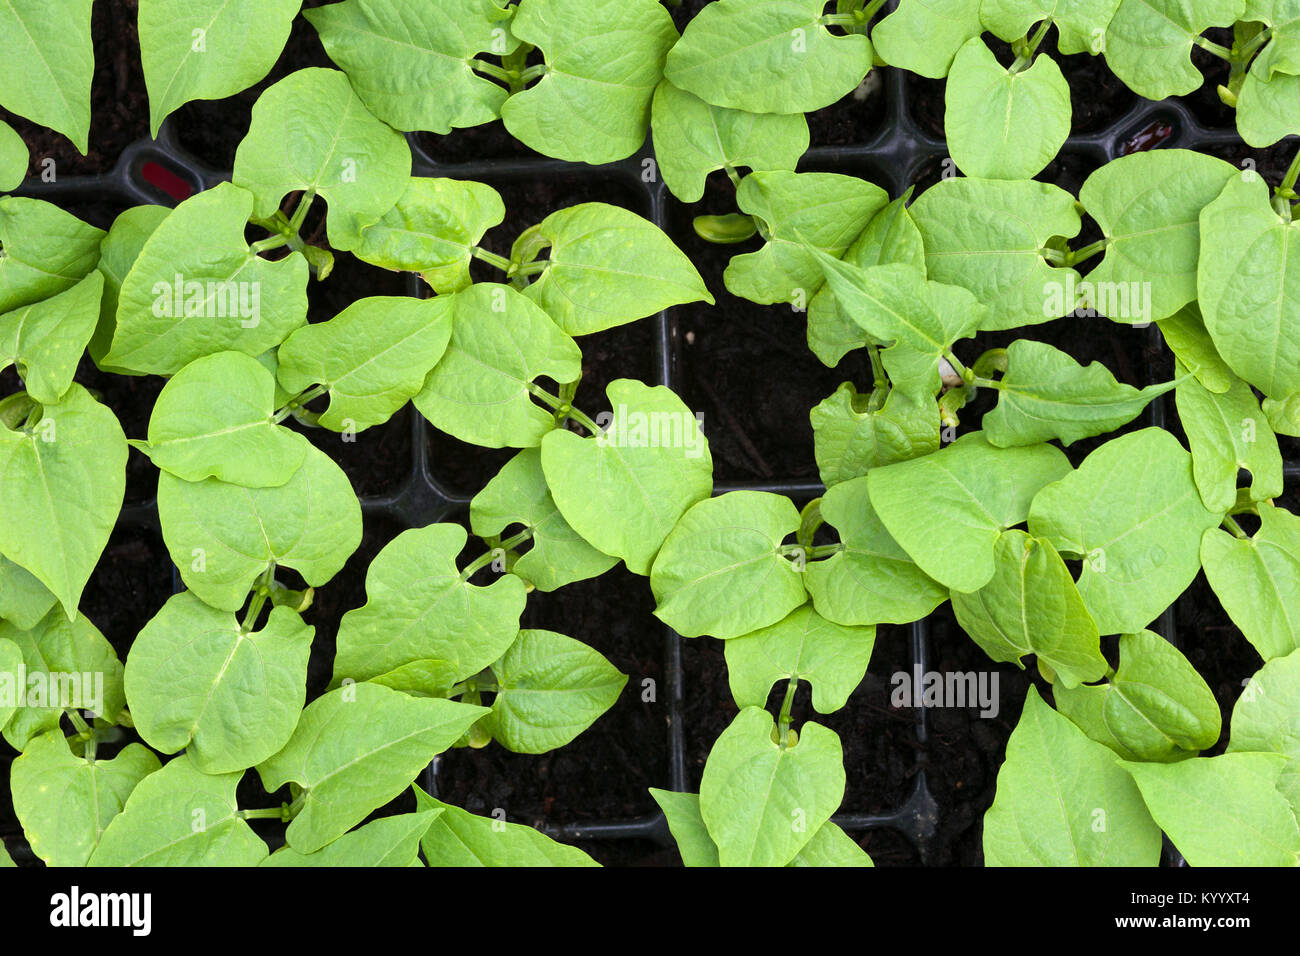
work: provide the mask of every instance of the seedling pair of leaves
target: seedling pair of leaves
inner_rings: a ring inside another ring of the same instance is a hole
[[[1032,687],[998,776],[997,797],[984,818],[984,853],[989,865],[1100,865],[1153,866],[1159,862],[1162,830],[1192,866],[1295,866],[1300,857],[1300,831],[1297,827],[1295,717],[1300,675],[1300,650],[1269,661],[1246,685],[1233,711],[1227,752],[1215,757],[1182,756],[1170,761],[1168,747],[1191,743],[1198,747],[1218,736],[1219,712],[1203,683],[1165,640],[1148,632],[1121,639],[1121,658],[1128,650],[1137,661],[1125,679],[1125,662],[1107,689],[1082,688],[1065,696],[1054,687],[1058,710],[1053,710]],[[1181,700],[1163,694],[1181,683],[1185,690]],[[1153,686],[1148,679],[1159,674],[1164,687]]]

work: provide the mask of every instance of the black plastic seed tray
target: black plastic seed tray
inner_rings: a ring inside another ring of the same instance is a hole
[[[941,764],[932,717],[917,707],[910,730],[911,782],[893,806],[870,813],[851,789],[836,822],[874,851],[882,830],[894,830],[911,846],[892,850],[903,862],[949,862],[953,832],[944,823],[953,817],[970,818],[963,832],[977,834],[982,805],[972,808],[977,792],[962,799],[937,800],[931,780]],[[943,139],[914,114],[917,80],[900,70],[881,70],[882,85],[872,95],[883,99],[884,112],[868,142],[814,148],[806,154],[800,169],[845,173],[869,179],[896,196],[942,167],[947,154]],[[91,202],[120,207],[142,203],[172,204],[231,177],[229,171],[207,168],[179,145],[169,120],[157,141],[140,141],[126,150],[111,174],[68,178],[55,183],[29,181],[17,192],[75,209]],[[1105,128],[1070,138],[1056,163],[1041,177],[1077,189],[1066,170],[1093,169],[1118,156],[1144,148],[1177,147],[1199,149],[1230,157],[1243,146],[1233,131],[1207,129],[1184,102],[1138,102]],[[415,175],[476,179],[498,187],[578,174],[594,199],[604,188],[637,197],[638,211],[669,232],[674,227],[669,206],[676,202],[659,180],[644,175],[652,149],[621,162],[592,169],[538,157],[448,164],[435,160],[418,135],[410,135]],[[424,419],[408,411],[411,457],[405,478],[388,494],[360,498],[368,527],[376,520],[400,528],[418,527],[440,520],[464,520],[471,495],[446,483]],[[644,624],[647,642],[662,640],[663,686],[658,695],[667,759],[649,773],[655,786],[678,790],[698,789],[698,767],[689,765],[687,702],[699,677],[684,665],[683,640],[647,615]],[[673,845],[663,815],[648,811],[623,818],[529,820],[563,841],[600,845],[607,841],[647,840],[666,848]],[[649,319],[652,380],[684,394],[683,343],[676,309]],[[785,494],[802,503],[823,492],[816,480],[719,481],[715,493],[745,488]],[[903,628],[908,666],[926,671],[936,657],[933,618]],[[127,505],[118,526],[129,532],[158,529],[157,507],[152,501]],[[985,800],[1014,714],[987,756]],[[1157,398],[1148,409],[1146,423],[1164,428],[1172,397]],[[1172,608],[1161,617],[1157,629],[1177,644],[1178,623]],[[1166,381],[1172,368],[1157,368],[1150,348],[1145,359],[1147,381]],[[423,776],[422,784],[436,794],[441,779],[437,762]],[[1285,462],[1288,485],[1300,476],[1300,461],[1293,456]],[[412,274],[404,283],[410,295],[428,294],[421,281]],[[633,675],[621,706],[637,693],[637,675]],[[803,336],[802,317],[792,317],[792,335]],[[1157,346],[1160,332],[1153,326],[1148,334]],[[180,588],[179,576],[171,570],[171,587]],[[614,773],[611,768],[592,767],[591,773]],[[645,748],[647,753],[664,754],[658,746]],[[1165,861],[1181,862],[1171,849]],[[848,707],[864,706],[857,695]],[[599,635],[586,636],[599,649]],[[616,367],[615,375],[634,374]]]

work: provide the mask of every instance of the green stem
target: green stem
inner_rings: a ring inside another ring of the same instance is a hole
[[[1052,17],[1048,18],[1042,21],[1032,37],[1027,37],[1023,43],[1016,60],[1008,70],[1010,74],[1017,74],[1031,64],[1038,48],[1045,37],[1053,22]]]
[[[291,415],[293,415],[310,402],[328,392],[328,387],[324,385],[315,385],[299,393],[293,397],[280,409],[275,412],[272,419],[274,423],[278,424]]]
[[[1063,265],[1070,267],[1078,265],[1097,255],[1104,253],[1109,244],[1109,239],[1102,239],[1078,250],[1071,250],[1065,256]]]
[[[468,61],[471,69],[483,74],[499,80],[502,82],[509,84],[517,78],[512,76],[506,69],[488,62],[474,58]]]
[[[1001,390],[1003,386],[999,380],[990,379],[976,376],[970,384],[983,388],[988,388]]]
[[[471,250],[472,256],[488,263],[510,275],[513,266],[510,260],[480,247],[476,246]]]
[[[1232,53],[1232,57],[1237,63],[1246,64],[1251,58],[1273,35],[1273,27],[1268,27],[1257,34],[1251,41]]]
[[[533,80],[545,76],[549,71],[549,67],[545,64],[536,64],[521,71],[518,78],[519,83],[525,86]]]
[[[258,579],[248,610],[241,624],[241,631],[247,633],[256,623],[261,611],[271,592],[271,586],[274,576],[275,565],[273,563]]]
[[[1292,220],[1292,204],[1299,198],[1295,190],[1297,180],[1300,176],[1300,150],[1298,150],[1282,183],[1275,189],[1272,204],[1278,215],[1284,220],[1288,222]]]
[[[888,376],[884,368],[879,347],[874,344],[868,344],[866,348],[870,359],[873,376],[873,389],[888,387],[889,381]]]
[[[539,274],[543,272],[548,268],[550,264],[549,260],[539,260],[515,267],[512,267],[513,270],[511,274],[514,276],[531,276]]]
[[[789,733],[792,720],[792,710],[794,698],[799,682],[798,677],[791,677],[788,682],[779,717],[779,746],[784,751],[789,745]]]
[[[960,362],[950,349],[944,351],[944,357],[949,363],[957,374],[968,384],[974,380],[974,373],[967,369],[964,364]]]
[[[283,247],[290,244],[289,240],[284,234],[276,234],[254,243],[249,246],[250,256],[257,256],[264,252]]]
[[[1203,36],[1196,36],[1192,42],[1214,55],[1223,59],[1231,63],[1235,59],[1230,49],[1214,42]]]
[[[81,715],[74,709],[68,709],[65,712],[81,738],[88,741],[93,738],[94,732]]]
[[[868,22],[883,6],[888,0],[872,0],[866,7],[863,13],[863,19]]]
[[[1225,517],[1221,525],[1232,534],[1236,538],[1244,540],[1250,538],[1231,515]]]
[[[244,820],[261,819],[272,819],[287,822],[289,809],[288,804],[283,804],[279,807],[238,810],[238,816]]]
[[[600,435],[604,430],[588,416],[565,401],[551,394],[534,382],[529,382],[527,387],[530,393],[538,398],[558,413],[557,417],[563,419],[572,418],[585,428],[593,435]]]

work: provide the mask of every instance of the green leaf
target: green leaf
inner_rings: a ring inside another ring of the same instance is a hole
[[[1201,210],[1217,198],[1238,170],[1222,159],[1188,150],[1172,149],[1136,153],[1116,159],[1091,174],[1080,191],[1080,201],[1100,226],[1107,244],[1105,257],[1088,276],[1086,284],[1095,289],[1094,300],[1106,293],[1113,303],[1129,305],[1127,309],[1096,304],[1097,309],[1116,321],[1165,320],[1196,299]]]
[[[530,396],[535,380],[543,375],[563,384],[577,380],[581,374],[581,352],[575,342],[539,307],[509,286],[478,282],[451,298],[451,337],[445,353],[412,401],[423,416],[438,428],[466,442],[489,447],[532,447],[557,426],[553,413],[534,402]]]
[[[1141,631],[1191,584],[1200,567],[1199,550],[1202,533],[1220,522],[1223,514],[1205,509],[1192,478],[1191,457],[1168,431],[1148,428],[1110,440],[1091,453],[1079,469],[1043,490],[1035,497],[1029,519],[1030,534],[1048,539],[1062,554],[1084,560],[1078,588],[1102,635]],[[1104,509],[1097,506],[1099,501],[1110,502]]]
[[[945,134],[953,160],[967,176],[1010,180],[1029,179],[1041,172],[1057,155],[1069,134],[1071,119],[1070,87],[1051,56],[1038,56],[1031,66],[1014,73],[1003,67],[982,39],[976,36],[964,44],[952,63],[945,95]]]
[[[1216,699],[1205,681],[1176,647],[1154,632],[1121,635],[1119,644],[1120,664],[1117,672],[1101,685],[1069,688],[1055,683],[1053,692],[1057,708],[1093,739],[1109,747],[1123,759],[1166,762],[1194,755],[1199,751],[1214,746],[1221,732],[1221,717]]]
[[[24,750],[30,740],[48,731],[57,730],[66,708],[88,711],[114,722],[125,704],[122,680],[123,669],[112,647],[96,627],[82,615],[70,622],[59,609],[53,609],[33,628],[22,631],[8,622],[0,621],[0,638],[16,644],[21,652],[27,680],[12,671],[0,671],[0,698],[18,701],[22,704],[3,727],[4,739],[16,749]]]
[[[817,251],[813,251],[842,309],[876,342],[891,343],[880,355],[893,386],[918,404],[929,404],[941,386],[939,363],[956,340],[972,335],[986,315],[976,298],[964,288],[928,281],[921,270],[910,264],[881,265],[863,269]]]
[[[108,353],[115,333],[121,287],[148,239],[173,210],[165,206],[148,204],[128,208],[118,215],[102,243],[98,269],[103,277],[103,288],[97,326],[88,345],[89,355],[102,370],[116,374],[136,374],[130,370],[108,366],[103,363],[104,356]]]
[[[288,334],[306,322],[308,265],[298,252],[273,263],[255,254],[243,236],[254,202],[249,192],[225,182],[182,202],[148,237],[121,285],[112,346],[102,360],[103,364],[141,373],[173,375],[196,358],[231,349],[254,357],[279,344]]]
[[[1300,830],[1285,797],[1276,788],[1288,759],[1278,754],[1227,753],[1213,758],[1196,758],[1170,764],[1121,762],[1136,781],[1150,812],[1191,866],[1295,866],[1300,859]]]
[[[787,866],[794,867],[873,867],[874,863],[866,852],[847,834],[835,824],[829,821],[821,826],[811,839]]]
[[[1073,311],[1077,304],[1065,292],[1077,288],[1080,279],[1075,269],[1050,267],[1042,254],[1047,242],[1054,237],[1073,238],[1082,226],[1073,196],[1059,187],[1032,181],[1006,181],[953,178],[939,182],[919,197],[910,210],[925,243],[928,278],[938,282],[961,286],[973,292],[989,311],[983,330],[1000,330],[1049,321]]]
[[[824,0],[769,0],[757,4],[743,0],[721,0],[705,6],[690,22],[681,39],[668,55],[665,74],[675,85],[717,105],[757,113],[792,114],[810,112],[829,106],[855,90],[872,66],[872,46],[863,30],[838,36],[830,33],[822,19]]]
[[[985,415],[981,423],[989,442],[1000,447],[1026,445],[1058,438],[1066,446],[1082,438],[1109,433],[1134,419],[1154,398],[1176,387],[1177,381],[1153,385],[1140,389],[1117,382],[1105,365],[1095,361],[1084,368],[1066,354],[1046,344],[1024,339],[1013,342],[1007,349],[1007,370],[998,386],[998,405]]]
[[[883,19],[871,33],[878,54],[887,63],[933,79],[939,79],[946,76],[957,53],[970,38],[979,36],[981,32],[981,0],[901,0],[898,9]]]
[[[656,225],[629,211],[606,203],[584,203],[556,211],[520,237],[511,254],[520,258],[526,246],[535,257],[542,243],[550,247],[544,270],[523,292],[550,315],[562,330],[573,336],[592,333],[646,317],[674,305],[697,301],[715,302],[692,263]]]
[[[52,5],[41,0],[7,0],[0,8],[0,62],[7,64],[0,76],[0,105],[43,126],[47,126],[67,136],[83,155],[87,153],[91,114],[91,87],[94,69],[94,53],[91,34],[91,11],[93,0],[69,0]]]
[[[1296,105],[1300,100],[1300,76],[1278,74],[1268,81],[1262,81],[1253,69],[1243,82],[1237,101],[1237,128],[1240,136],[1248,145],[1262,149],[1273,145],[1284,138],[1300,131],[1296,118]]]
[[[1229,27],[1242,17],[1246,0],[1122,0],[1107,28],[1104,49],[1107,65],[1131,90],[1148,99],[1158,100],[1192,93],[1204,83],[1204,77],[1191,61],[1190,55],[1194,40],[1209,27]]]
[[[1058,50],[1065,55],[1084,53],[1097,54],[1103,51],[1106,29],[1119,6],[1120,0],[983,0],[978,11],[984,28],[1009,43],[1028,35],[1035,24],[1050,18],[1058,31]]]
[[[143,628],[130,649],[125,672],[125,690],[137,732],[153,749],[170,754],[185,748],[199,771],[218,774],[247,769],[271,757],[288,742],[304,705],[308,657],[315,630],[289,609],[275,606],[262,630],[244,629],[232,613],[210,608],[188,591],[173,596]]]
[[[783,866],[791,861],[833,813],[842,800],[845,780],[841,742],[836,733],[814,722],[806,722],[792,744],[783,749],[776,741],[777,728],[770,714],[758,707],[744,707],[715,743],[704,768],[700,796],[700,813],[718,849],[721,866]]]
[[[953,610],[960,625],[993,661],[1014,663],[1023,669],[1023,656],[1032,654],[1052,668],[1064,688],[1103,678],[1109,667],[1099,648],[1099,633],[1063,561],[1049,542],[1016,529],[1001,533],[994,547],[995,575],[979,590],[969,594],[952,592]]]
[[[10,621],[20,629],[30,630],[59,600],[31,573],[0,554],[0,619]],[[0,728],[4,725],[5,720],[0,720]]]
[[[49,299],[0,315],[0,370],[14,364],[33,400],[45,404],[57,403],[71,385],[80,359],[98,321],[103,279],[99,272],[92,272],[72,288]]]
[[[766,245],[758,251],[734,256],[724,272],[724,285],[733,294],[760,304],[790,302],[803,309],[825,282],[823,272],[813,249],[840,258],[875,215],[889,203],[887,192],[875,185],[855,177],[829,173],[800,173],[773,171],[751,173],[741,181],[735,198],[740,209],[758,219]]]
[[[1262,409],[1269,422],[1270,426],[1275,433],[1295,437],[1300,437],[1300,390],[1280,400],[1265,398],[1262,403]]]
[[[874,216],[843,255],[844,262],[866,269],[875,265],[902,263],[914,265],[924,273],[925,267],[924,247],[920,233],[908,210],[911,189],[905,195],[893,201]],[[810,348],[826,366],[835,367],[848,352],[865,344],[863,330],[840,306],[829,286],[824,284],[808,305],[808,343]]]
[[[630,571],[646,575],[666,538],[688,508],[712,495],[712,457],[696,418],[670,389],[617,378],[606,389],[613,412],[602,434],[585,439],[568,430],[555,430],[546,435],[541,447],[542,465],[553,499],[567,523],[599,551],[623,559]]]
[[[446,135],[453,128],[475,126],[497,118],[508,91],[473,71],[472,62],[479,53],[505,54],[518,45],[510,39],[499,7],[490,0],[443,0],[431,15],[418,15],[400,0],[350,0],[304,11],[304,16],[316,29],[328,56],[345,71],[357,96],[374,115],[398,130],[427,130]]]
[[[213,479],[189,483],[166,473],[160,474],[157,501],[163,538],[186,586],[207,605],[233,613],[242,606],[256,578],[274,565],[296,569],[310,586],[319,587],[333,578],[361,542],[362,512],[345,473],[324,453],[310,446],[303,465],[286,484],[276,488],[251,489]]]
[[[446,297],[423,298],[379,296],[356,300],[331,320],[299,328],[277,351],[279,383],[290,393],[300,393],[314,384],[326,385],[330,399],[329,407],[320,415],[319,425],[337,431],[357,432],[384,423],[424,386],[425,379],[444,354],[451,336],[453,300]]]
[[[310,444],[303,435],[275,423],[275,378],[256,359],[235,351],[222,351],[193,360],[168,381],[159,395],[150,418],[147,442],[131,442],[162,470],[186,481],[197,482],[209,477],[251,488],[277,487],[285,484],[301,468]]]
[[[5,637],[0,637],[0,731],[5,728],[14,714],[19,710],[23,703],[21,695],[26,689],[26,683],[23,672],[24,658],[22,650],[17,643]],[[5,627],[5,622],[0,619],[0,627]]]
[[[16,866],[4,845],[0,841],[0,868],[16,868]]]
[[[851,383],[845,382],[829,397],[813,408],[810,416],[814,435],[814,451],[822,482],[829,488],[841,482],[862,476],[874,467],[921,456],[940,449],[940,419],[937,403],[915,403],[900,390],[891,390],[882,405],[876,405],[875,395],[860,395]]]
[[[1260,501],[1280,496],[1283,491],[1283,464],[1276,437],[1252,389],[1240,379],[1235,379],[1228,392],[1216,395],[1194,380],[1184,380],[1176,390],[1176,403],[1180,421],[1186,432],[1193,461],[1193,475],[1204,503],[1210,511],[1227,512],[1236,502],[1239,469],[1246,469],[1251,473],[1250,501]]]
[[[6,192],[17,188],[25,177],[29,162],[29,154],[26,144],[18,133],[7,123],[0,121],[0,192]]]
[[[301,853],[312,853],[346,833],[372,811],[398,796],[434,757],[454,744],[487,709],[442,699],[412,697],[381,685],[362,682],[336,689],[308,705],[286,747],[257,768],[268,793],[291,781],[301,787],[301,809],[285,833],[288,845]]]
[[[334,70],[311,68],[297,71],[268,88],[253,107],[250,131],[240,144],[234,161],[233,182],[254,193],[254,215],[261,220],[273,217],[287,193],[301,189],[322,197],[328,202],[327,235],[332,249],[349,252],[360,244],[360,230],[380,220],[401,198],[412,172],[410,150],[401,134],[375,117],[351,89],[346,75]]]
[[[1143,802],[1142,795],[1113,753],[1084,735],[1069,720],[1055,712],[1031,686],[1020,720],[1007,743],[1007,757],[998,773],[996,799],[984,816],[983,847],[986,866],[1155,866],[1159,863],[1162,835]]]
[[[1201,212],[1202,241],[1198,277],[1199,298],[1205,325],[1220,354],[1234,372],[1272,398],[1279,399],[1300,389],[1300,294],[1295,289],[1300,280],[1300,244],[1293,241],[1300,222],[1286,222],[1270,207],[1268,186],[1256,173],[1249,172],[1228,182],[1221,195]]]
[[[733,697],[740,707],[764,707],[774,683],[794,679],[811,681],[813,708],[826,715],[842,708],[865,675],[875,641],[875,626],[844,626],[826,620],[809,605],[803,605],[780,621],[726,642],[725,649],[728,677]]]
[[[361,230],[360,242],[353,251],[356,257],[368,263],[392,270],[418,272],[437,293],[456,292],[471,285],[470,264],[473,250],[486,231],[504,220],[504,204],[496,190],[482,183],[444,178],[412,177],[397,204],[377,221]]]
[[[547,70],[537,84],[510,97],[500,110],[506,128],[515,138],[539,152],[565,161],[598,164],[618,161],[634,154],[644,144],[654,91],[663,76],[664,60],[679,37],[671,17],[658,0],[523,0],[510,24],[513,36],[542,50]]]
[[[551,631],[524,629],[502,658],[491,666],[498,687],[486,724],[493,738],[515,753],[539,754],[560,748],[583,732],[614,704],[628,680],[605,657],[581,642]]]
[[[442,811],[437,808],[374,820],[340,837],[323,848],[312,853],[303,853],[288,846],[279,849],[259,864],[264,867],[406,867],[417,863],[421,839]]]
[[[1267,501],[1259,504],[1260,528],[1253,538],[1242,540],[1216,528],[1206,530],[1200,544],[1200,557],[1208,581],[1231,619],[1266,661],[1289,654],[1300,646],[1300,517]]]
[[[112,819],[87,864],[95,867],[152,866],[255,866],[269,854],[267,846],[238,814],[235,790],[243,774],[207,775],[197,769],[188,754],[182,754],[139,782],[129,797],[122,812]]]
[[[22,502],[22,508],[10,508],[0,528],[0,553],[28,571],[57,596],[69,617],[75,615],[83,589],[106,544],[119,513],[124,494],[127,442],[114,414],[75,382],[59,403],[46,405],[38,422],[16,431],[0,425],[0,501]]]
[[[1277,782],[1277,787],[1288,800],[1294,812],[1300,813],[1300,653],[1293,653],[1272,659],[1250,679],[1234,707],[1231,722],[1231,737],[1227,752],[1254,752],[1277,753],[1287,757],[1287,762]]]
[[[443,811],[430,827],[420,843],[429,867],[593,867],[599,865],[580,849],[555,842],[533,828],[498,819],[479,816],[436,800],[415,786],[416,803],[420,809],[439,808]]]
[[[875,511],[869,495],[867,475],[846,481],[828,490],[820,504],[821,515],[831,527],[838,529],[843,550],[827,559],[808,563],[804,577],[818,614],[841,625],[905,624],[926,616],[948,597],[948,590],[924,573],[892,538]]]
[[[95,268],[100,256],[100,245],[105,233],[48,202],[22,197],[7,196],[0,199],[0,312],[4,313],[51,297],[73,287]]]
[[[150,106],[150,133],[155,139],[165,117],[192,99],[216,100],[235,95],[263,79],[278,59],[290,34],[290,27],[301,6],[301,0],[141,0],[138,18],[141,58]]]
[[[1038,490],[1072,472],[1064,453],[1049,445],[1002,449],[991,446],[981,432],[966,434],[941,451],[919,458],[874,469],[867,476],[871,501],[886,529],[923,571],[952,590],[968,594],[986,585],[996,572],[995,547],[1002,532],[1026,520]]]
[[[700,812],[700,798],[698,794],[676,792],[649,787],[649,792],[664,813],[685,867],[719,867],[718,850],[708,832]]]
[[[366,576],[367,604],[344,615],[339,625],[333,681],[374,679],[415,662],[436,661],[443,680],[436,687],[448,688],[497,661],[517,638],[519,619],[525,604],[525,586],[519,578],[508,574],[483,588],[462,579],[455,560],[468,541],[465,529],[456,524],[435,524],[401,533],[373,559]]]
[[[589,544],[564,520],[546,484],[540,449],[523,449],[508,462],[470,503],[470,519],[473,532],[482,537],[503,536],[506,529],[519,523],[532,532],[531,547],[515,561],[510,570],[542,591],[553,591],[570,583],[598,576],[617,564],[617,558],[599,551]]]
[[[1300,8],[1294,0],[1247,0],[1241,20],[1264,24],[1272,28],[1266,57],[1262,56],[1252,66],[1261,69],[1265,77],[1281,73],[1295,75],[1300,73]]]
[[[799,568],[782,550],[782,541],[800,528],[800,514],[788,497],[759,491],[736,491],[698,502],[682,515],[665,539],[649,576],[657,604],[654,614],[684,637],[708,635],[721,639],[732,638],[777,622],[808,599]]]
[[[12,764],[10,786],[15,812],[34,853],[49,866],[84,867],[112,819],[120,813],[137,783],[161,767],[158,757],[138,743],[129,744],[113,758],[89,761],[73,755],[61,731],[54,730],[32,740],[25,751]]]
[[[1195,303],[1190,303],[1171,317],[1161,320],[1157,324],[1167,345],[1181,364],[1190,370],[1199,383],[1214,394],[1222,394],[1228,391],[1237,378],[1220,356],[1204,324],[1199,306]]]
[[[678,88],[665,78],[657,87],[652,106],[655,156],[665,183],[675,196],[683,202],[696,202],[703,197],[707,175],[717,169],[793,170],[809,144],[808,125],[802,113],[786,114],[751,112],[712,105],[694,94]]]

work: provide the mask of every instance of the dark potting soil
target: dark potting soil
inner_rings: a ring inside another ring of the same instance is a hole
[[[160,532],[154,528],[120,522],[110,535],[107,545],[86,586],[79,607],[80,612],[104,634],[123,662],[140,629],[161,609],[173,592],[172,562]]]
[[[87,155],[83,156],[65,136],[2,109],[0,119],[9,123],[22,137],[30,152],[28,177],[40,177],[47,169],[46,160],[53,160],[52,173],[56,178],[99,173],[112,169],[125,148],[149,134],[147,97],[140,57],[136,21],[138,0],[101,0],[93,5],[91,21],[95,63],[91,93],[91,123]]]
[[[531,592],[522,626],[554,630],[589,644],[629,678],[616,704],[591,727],[564,748],[542,755],[514,754],[493,743],[481,750],[457,749],[440,756],[438,766],[439,797],[476,813],[491,814],[499,807],[509,820],[534,825],[568,823],[599,819],[626,821],[655,813],[656,807],[646,788],[668,786],[668,692],[664,672],[665,632],[653,616],[653,598],[645,578],[630,574],[620,566],[595,580],[578,582],[551,594]]]
[[[704,196],[697,204],[671,204],[668,234],[696,265],[717,304],[691,303],[674,309],[679,328],[684,400],[691,409],[704,415],[704,432],[709,441],[717,481],[803,479],[817,476],[809,411],[847,379],[859,381],[868,374],[862,352],[851,353],[839,369],[826,369],[806,346],[806,316],[787,305],[763,307],[731,295],[724,286],[723,273],[733,256],[757,250],[763,243],[756,237],[738,245],[717,245],[699,238],[692,226],[694,216],[734,209],[733,189],[723,174],[710,175]]]

